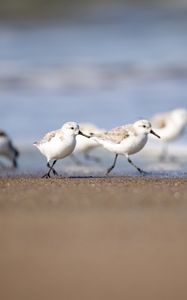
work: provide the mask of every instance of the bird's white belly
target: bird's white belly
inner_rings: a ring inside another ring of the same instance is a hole
[[[147,137],[146,135],[140,136],[132,136],[125,139],[120,143],[118,144],[114,143],[110,141],[103,141],[102,144],[104,148],[108,150],[117,154],[121,154],[122,155],[127,154],[129,155],[134,154],[140,151],[145,145],[147,141]]]
[[[48,161],[53,159],[54,160],[62,159],[72,153],[75,147],[76,142],[75,139],[69,139],[69,141],[65,140],[62,141],[60,138],[54,138],[53,140],[40,146],[40,151],[47,157]]]
[[[147,135],[142,135],[144,136],[137,136],[133,137],[133,139],[130,144],[130,141],[129,144],[125,147],[127,147],[127,149],[125,153],[129,154],[130,155],[134,154],[138,152],[143,149],[146,144],[148,139]]]

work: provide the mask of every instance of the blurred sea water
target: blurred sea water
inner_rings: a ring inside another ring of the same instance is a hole
[[[160,11],[128,10],[107,16],[63,23],[11,24],[0,24],[0,128],[6,130],[26,155],[22,160],[22,165],[32,169],[28,153],[33,151],[32,143],[48,131],[61,127],[64,122],[72,120],[79,122],[92,122],[103,128],[109,128],[126,123],[133,122],[139,118],[149,118],[155,113],[169,110],[178,107],[187,107],[187,13],[179,11],[174,12]],[[185,155],[186,135],[174,146]],[[41,157],[36,155],[35,166],[36,170]],[[183,166],[183,172],[187,169]]]

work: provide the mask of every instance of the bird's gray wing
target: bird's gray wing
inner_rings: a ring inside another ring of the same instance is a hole
[[[40,141],[33,143],[35,144],[38,145],[36,144],[41,144],[49,142],[58,134],[58,130],[56,130],[54,131],[48,132]]]
[[[109,131],[102,134],[96,134],[95,136],[101,139],[110,141],[116,143],[121,143],[124,139],[128,138],[131,134],[128,128],[128,126],[119,126],[121,127],[117,127]]]

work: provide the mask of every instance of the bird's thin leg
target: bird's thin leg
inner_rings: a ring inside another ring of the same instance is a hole
[[[50,165],[48,166],[50,169],[48,173],[49,173],[49,176],[51,171],[52,171],[54,175],[57,175],[58,177],[58,174],[54,168],[53,167],[57,161],[58,160],[54,160],[51,166]]]
[[[115,157],[114,161],[112,165],[107,171],[106,175],[108,175],[114,168],[115,167],[118,155],[117,153],[115,156]]]
[[[58,173],[57,172],[53,167],[57,161],[58,160],[55,160],[52,165],[51,167],[52,171],[55,176],[58,176]]]
[[[41,177],[43,178],[50,178],[50,175],[51,167],[49,163],[48,161],[47,166],[49,169],[49,171],[45,174]]]
[[[49,167],[49,171],[41,177],[44,178],[50,178],[51,177],[50,174],[52,169],[53,173],[55,172],[55,176],[57,173],[53,167],[57,160],[56,159],[50,167],[49,161],[47,164],[48,169]]]
[[[140,174],[146,173],[142,170],[142,169],[136,166],[129,157],[128,155],[126,156],[129,163],[137,169]]]
[[[93,161],[97,163],[101,162],[100,158],[90,155],[88,152],[85,152],[84,155],[85,159],[91,161]]]

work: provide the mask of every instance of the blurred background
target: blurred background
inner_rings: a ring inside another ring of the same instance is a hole
[[[164,0],[160,1],[122,0],[80,0],[76,1],[70,0],[2,0],[0,6],[0,127],[12,137],[16,145],[24,152],[26,148],[31,150],[33,142],[41,138],[46,132],[60,127],[65,121],[91,122],[103,128],[109,129],[115,126],[134,121],[140,118],[150,118],[153,114],[179,107],[187,108],[187,1],[183,0]],[[29,156],[25,156],[24,165],[27,170],[30,165]],[[184,147],[186,139],[185,135],[176,145]],[[37,153],[38,157],[42,164],[46,161]]]

